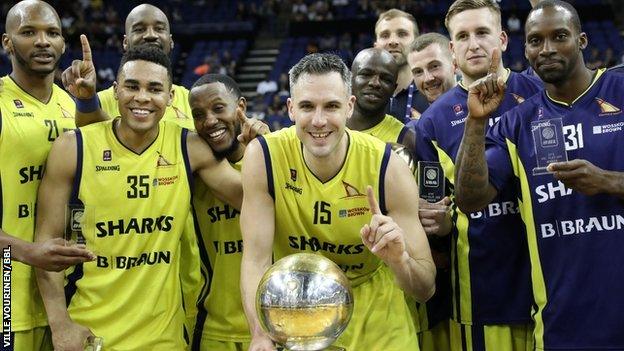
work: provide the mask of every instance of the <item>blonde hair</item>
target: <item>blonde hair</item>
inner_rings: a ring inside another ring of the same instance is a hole
[[[457,0],[450,6],[447,12],[445,19],[445,25],[450,34],[451,30],[449,26],[449,23],[453,16],[465,11],[470,10],[476,9],[487,8],[494,12],[498,21],[499,26],[501,26],[501,12],[500,7],[495,1],[491,0]]]
[[[402,17],[408,19],[413,25],[414,29],[413,33],[415,38],[419,35],[419,31],[417,23],[415,17],[409,13],[403,11],[398,9],[391,9],[380,14],[378,19],[375,25],[375,35],[378,36],[377,29],[380,23],[385,20],[391,20],[395,18],[399,18]]]

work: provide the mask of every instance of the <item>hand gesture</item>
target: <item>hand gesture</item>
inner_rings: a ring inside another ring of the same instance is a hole
[[[445,197],[437,203],[431,203],[423,199],[419,199],[419,218],[424,230],[427,235],[432,235],[445,236],[449,234],[452,226],[449,209],[451,202],[450,197]]]
[[[275,346],[273,342],[268,336],[264,335],[257,335],[253,336],[249,347],[249,351],[272,351],[276,350]]]
[[[241,133],[237,137],[239,142],[246,146],[250,142],[257,136],[266,134],[270,132],[269,128],[266,124],[259,120],[255,118],[247,118],[245,114],[241,108],[237,108],[237,117],[240,123]]]
[[[28,255],[29,256],[27,264],[39,268],[50,271],[61,271],[73,265],[81,263],[95,260],[95,255],[83,245],[74,245],[68,246],[66,241],[61,238],[57,238],[39,242],[32,243]]]
[[[495,48],[492,53],[492,60],[487,76],[473,82],[468,89],[468,97],[467,104],[470,118],[481,119],[488,118],[499,106],[503,99],[506,86],[503,77],[499,77],[497,73],[500,60],[500,53],[499,49]]]
[[[553,163],[549,164],[547,170],[552,173],[555,178],[563,182],[565,186],[586,195],[593,195],[608,192],[608,190],[604,188],[610,184],[608,177],[605,176],[605,171],[586,160],[580,159],[576,159],[570,161]]]
[[[367,196],[372,216],[370,224],[366,224],[362,227],[360,232],[363,243],[377,256],[386,263],[399,262],[406,253],[406,245],[403,231],[391,217],[383,215],[376,199],[374,195],[372,187],[368,185],[367,190]]]
[[[62,82],[66,90],[74,97],[80,99],[91,99],[96,93],[96,71],[92,59],[92,55],[89,43],[87,38],[83,33],[80,37],[83,59],[81,60],[74,60],[71,66],[66,69],[62,74]]]
[[[84,351],[85,345],[88,340],[95,337],[93,333],[87,328],[71,321],[68,322],[59,327],[54,329],[52,333],[52,338],[54,349],[56,351]]]

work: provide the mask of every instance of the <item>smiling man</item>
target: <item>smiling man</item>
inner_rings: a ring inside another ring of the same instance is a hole
[[[451,324],[451,347],[453,351],[466,349],[464,345],[469,342],[468,350],[524,350],[531,347],[531,328],[530,307],[532,302],[528,253],[523,224],[518,212],[514,183],[509,181],[485,211],[470,213],[459,211],[453,205],[457,234],[453,236],[451,248],[452,315]],[[468,109],[466,103],[468,95],[467,87],[476,80],[486,76],[491,69],[504,79],[508,88],[503,102],[484,128],[491,126],[496,121],[494,117],[514,107],[541,90],[541,83],[539,79],[512,72],[503,66],[501,54],[507,47],[507,35],[502,31],[500,9],[497,3],[491,0],[457,0],[449,7],[445,22],[450,35],[453,58],[461,72],[462,79],[456,86],[438,98],[423,114],[419,121],[409,125],[416,128],[416,153],[419,160],[441,162],[449,189],[454,189],[455,159],[458,152]],[[500,235],[502,231],[509,235]]]
[[[456,86],[455,74],[455,70],[450,49],[450,42],[448,38],[441,34],[437,33],[427,33],[418,37],[411,46],[408,56],[408,62],[417,88],[426,98],[430,104],[447,91]]]
[[[202,291],[198,304],[198,315],[192,342],[192,350],[213,351],[248,350],[250,339],[249,330],[241,302],[239,279],[242,255],[242,237],[239,220],[241,212],[219,199],[203,182],[197,182],[193,191],[193,207],[201,239],[199,244],[200,254],[204,272],[211,272],[210,285]],[[246,101],[235,81],[228,76],[217,74],[208,74],[197,80],[190,91],[190,103],[197,132],[208,144],[217,158],[225,158],[237,170],[241,169],[245,148],[245,144],[238,140],[239,134],[265,134],[269,128],[263,123],[256,120],[250,125],[245,117]]]
[[[385,111],[403,123],[406,123],[413,118],[418,117],[426,109],[428,105],[425,99],[415,87],[411,73],[410,68],[407,63],[407,55],[410,47],[415,38],[419,35],[419,31],[415,18],[410,14],[397,9],[391,9],[379,15],[379,17],[375,25],[375,33],[376,39],[373,47],[384,49],[391,53],[397,63],[399,70],[395,90]]]
[[[183,350],[188,346],[183,332],[185,319],[179,274],[182,251],[181,239],[190,209],[192,178],[197,174],[214,195],[235,208],[240,208],[242,193],[240,174],[225,161],[217,159],[210,148],[200,136],[170,121],[161,121],[172,97],[171,70],[168,56],[160,49],[145,45],[139,45],[128,50],[123,56],[114,89],[121,117],[90,125],[63,135],[53,145],[39,192],[36,239],[43,240],[62,235],[67,204],[83,207],[85,211],[83,229],[87,244],[98,254],[96,262],[79,265],[69,274],[64,288],[64,274],[37,271],[38,284],[48,313],[55,350],[83,350],[85,340],[93,334],[103,337],[107,349],[140,350]],[[91,55],[86,38],[83,38],[83,58],[90,61]]]
[[[376,137],[383,141],[402,144],[409,143],[409,149],[413,150],[413,135],[405,140],[409,129],[390,115],[385,113],[386,106],[395,89],[398,70],[398,66],[394,58],[390,53],[383,49],[369,48],[359,52],[353,62],[351,71],[352,75],[352,84],[353,94],[356,98],[352,116],[347,121],[347,127]]]
[[[526,226],[532,267],[536,350],[616,350],[624,348],[624,306],[621,302],[621,293],[624,289],[621,248],[624,243],[624,229],[622,225],[624,209],[624,160],[617,150],[624,148],[624,140],[620,126],[624,124],[624,96],[621,92],[624,85],[624,76],[621,72],[587,69],[582,53],[588,44],[588,37],[582,30],[577,12],[570,4],[562,1],[544,0],[537,4],[529,14],[525,26],[525,55],[535,72],[544,82],[546,89],[503,115],[498,124],[488,131],[487,144],[484,135],[485,126],[503,98],[504,84],[494,72],[485,79],[470,87],[468,117],[458,161],[456,194],[458,206],[470,212],[483,207],[511,181],[517,184],[514,195],[522,199],[520,210]],[[554,150],[543,140],[557,130],[563,151],[567,156],[563,161],[549,163],[546,172],[533,173],[540,163],[535,151]]]
[[[425,236],[418,219],[418,202],[409,200],[418,198],[415,180],[405,162],[395,155],[385,143],[369,135],[346,129],[345,125],[354,108],[355,98],[351,94],[351,79],[349,70],[338,56],[329,54],[313,54],[305,57],[290,70],[291,96],[288,101],[289,114],[295,125],[252,141],[246,150],[242,171],[244,182],[244,198],[241,219],[244,247],[241,275],[243,303],[252,335],[251,351],[274,350],[274,345],[260,326],[255,307],[255,297],[259,281],[274,260],[298,252],[315,252],[331,259],[342,268],[352,283],[355,305],[351,322],[335,344],[350,350],[418,350],[416,335],[403,292],[420,301],[426,301],[434,292],[435,271]],[[342,211],[354,212],[344,217]],[[310,242],[320,243],[310,246]]]

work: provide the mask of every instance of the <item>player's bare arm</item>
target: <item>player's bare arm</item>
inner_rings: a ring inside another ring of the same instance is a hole
[[[488,168],[485,156],[485,133],[489,117],[498,108],[504,97],[505,86],[504,79],[497,74],[500,52],[495,48],[492,57],[492,62],[487,76],[474,82],[469,88],[467,105],[469,110],[464,129],[464,133],[456,159],[455,192],[457,205],[463,212],[468,213],[480,210],[495,198],[497,191],[489,182]]]
[[[586,160],[580,159],[577,159],[565,162],[553,163],[548,166],[548,171],[553,172],[553,176],[564,183],[567,187],[586,195],[594,195],[603,193],[613,195],[624,199],[624,173],[605,170],[598,167]]]
[[[54,142],[47,160],[46,171],[39,188],[37,204],[37,216],[35,241],[39,242],[62,237],[64,232],[65,218],[65,209],[70,198],[74,176],[77,167],[76,154],[77,147],[75,134],[71,132],[63,135]],[[67,310],[64,289],[64,272],[52,272],[36,269],[37,281],[46,310],[55,349],[71,351],[84,349],[84,341],[93,334],[87,328],[74,323],[70,318]]]
[[[436,271],[426,236],[418,218],[418,202],[411,199],[418,199],[418,192],[415,180],[405,162],[392,152],[391,154],[384,183],[385,189],[385,200],[388,213],[383,215],[371,187],[367,188],[367,194],[371,211],[373,215],[370,224],[364,226],[361,231],[363,243],[391,269],[400,287],[407,293],[411,295],[419,302],[424,302],[432,296],[435,290],[435,277]]]
[[[86,35],[82,34],[80,38],[82,49],[82,60],[74,60],[71,65],[62,74],[62,82],[66,90],[74,97],[80,100],[85,100],[96,99],[96,83],[97,77],[95,68],[93,62],[91,49]],[[102,121],[108,120],[109,116],[100,108],[98,103],[97,108],[91,112],[81,112],[77,107],[75,117],[76,126],[79,127]]]
[[[242,193],[241,174],[230,165],[227,159],[217,160],[209,146],[197,133],[189,132],[187,141],[188,153],[192,171],[197,173],[202,180],[210,189],[217,198],[231,205],[237,209],[241,208],[243,195]]]
[[[259,141],[253,141],[248,146],[245,153],[242,169],[244,195],[240,221],[244,247],[242,261],[240,283],[244,309],[250,328],[252,339],[250,350],[261,351],[274,349],[273,343],[261,328],[255,307],[255,298],[258,285],[262,276],[272,264],[272,253],[275,225],[274,219],[275,213],[274,203],[268,191],[267,179],[263,153]]]

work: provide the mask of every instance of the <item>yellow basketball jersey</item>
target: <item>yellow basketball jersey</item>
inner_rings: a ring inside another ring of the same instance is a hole
[[[202,241],[200,247],[202,262],[202,270],[204,274],[210,276],[210,283],[205,285],[199,300],[199,310],[195,333],[200,333],[194,337],[194,346],[202,339],[242,342],[249,342],[250,338],[248,325],[244,313],[240,291],[240,274],[242,255],[242,236],[239,222],[240,212],[216,198],[202,182],[196,182],[193,197],[193,204],[196,216],[201,232]],[[242,160],[231,165],[240,172]]]
[[[174,93],[174,95],[170,105],[166,109],[162,120],[168,120],[176,122],[177,124],[190,130],[195,130],[194,124],[188,100],[189,91],[185,87],[176,85],[172,86]],[[98,92],[101,108],[112,118],[119,116],[118,102],[114,95],[114,90],[112,86],[111,87],[102,91]]]
[[[9,234],[29,242],[34,240],[34,211],[38,188],[43,175],[45,162],[52,143],[63,132],[75,128],[74,114],[75,106],[73,100],[59,86],[53,85],[51,98],[48,103],[42,103],[20,88],[9,76],[3,78],[4,89],[0,96],[0,195],[2,199],[0,210],[0,227]],[[21,331],[47,325],[47,320],[44,308],[37,286],[33,268],[14,260],[11,277],[11,318],[13,331]]]
[[[199,263],[200,259],[197,246],[193,217],[189,215],[182,243],[181,251],[181,271],[180,276],[183,292],[184,304],[188,320],[187,329],[191,333],[197,313],[196,306],[198,296],[201,289],[204,284],[204,278],[201,276]],[[188,100],[189,91],[185,87],[181,86],[173,85],[174,95],[170,105],[166,107],[163,120],[173,121],[181,126],[190,130],[195,130],[194,124]],[[111,117],[116,117],[120,115],[118,107],[118,102],[114,97],[114,89],[111,87],[98,93],[98,95],[102,109]]]
[[[407,129],[405,125],[391,115],[386,115],[382,121],[376,125],[371,128],[360,131],[363,133],[371,135],[385,142],[400,143]]]
[[[335,344],[350,350],[418,350],[416,334],[410,312],[401,290],[394,282],[392,274],[383,262],[368,250],[361,241],[360,229],[372,219],[366,194],[366,186],[372,186],[383,212],[385,211],[384,177],[391,151],[388,145],[376,138],[360,132],[348,130],[349,144],[345,162],[336,176],[323,183],[312,174],[305,164],[301,143],[293,126],[259,138],[264,151],[269,189],[275,203],[275,223],[274,256],[276,260],[285,256],[300,252],[315,252],[331,259],[343,270],[352,283],[354,294],[354,312],[349,326]],[[383,305],[383,312],[374,312]]]
[[[187,346],[183,334],[185,316],[182,307],[179,273],[180,259],[180,241],[190,209],[190,184],[192,176],[186,152],[186,130],[171,122],[160,121],[158,137],[144,152],[137,154],[124,147],[117,138],[113,129],[116,119],[81,128],[77,134],[78,150],[78,163],[73,196],[74,202],[84,205],[82,220],[83,231],[87,244],[97,255],[96,261],[76,266],[75,270],[67,275],[66,296],[69,302],[68,313],[76,323],[89,327],[94,334],[104,338],[106,347],[117,350],[181,350]]]

